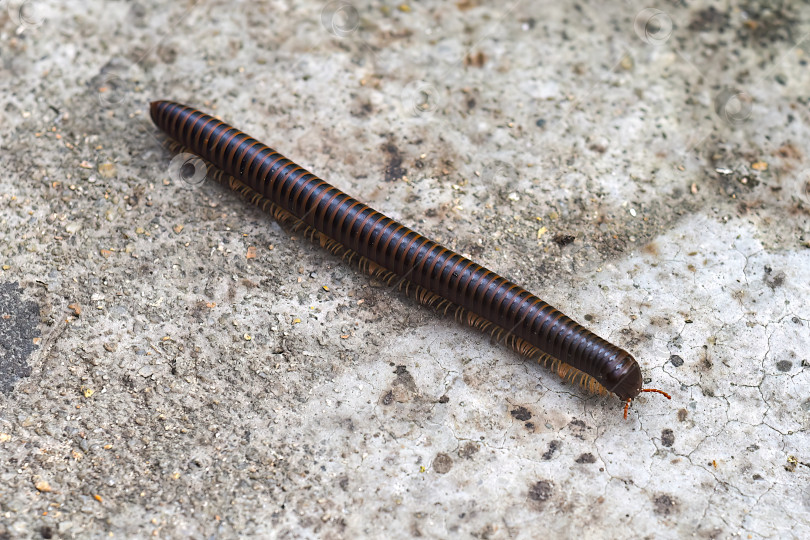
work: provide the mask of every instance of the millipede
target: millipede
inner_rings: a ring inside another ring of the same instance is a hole
[[[235,191],[252,203],[334,253],[356,263],[365,272],[401,290],[421,303],[446,314],[452,313],[456,320],[488,333],[520,354],[544,365],[561,376],[596,394],[614,394],[622,401],[625,419],[632,400],[643,392],[655,392],[671,398],[665,391],[643,387],[641,369],[631,354],[601,338],[515,283],[416,232],[351,197],[252,137],[208,114],[173,101],[155,101],[150,104],[151,120],[173,140],[174,149],[184,149],[200,157],[207,164],[209,177]]]

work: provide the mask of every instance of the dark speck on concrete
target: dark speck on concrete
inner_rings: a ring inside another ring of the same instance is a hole
[[[596,458],[593,454],[589,453],[584,453],[581,455],[576,459],[576,463],[581,464],[591,464],[596,462]]]
[[[674,433],[672,429],[667,428],[662,430],[662,434],[661,438],[663,446],[667,447],[671,447],[674,443],[675,439]]]
[[[717,10],[713,5],[708,8],[698,11],[693,17],[689,24],[688,29],[692,31],[701,32],[706,32],[713,29],[720,29],[726,27],[728,20],[728,14]]]
[[[770,269],[766,269],[765,283],[773,290],[780,287],[784,285],[786,274],[781,271],[776,273],[772,275]]]
[[[476,443],[472,442],[466,442],[458,451],[459,457],[466,459],[470,459],[480,450],[480,446]]]
[[[440,474],[445,474],[450,471],[453,465],[453,461],[451,457],[445,453],[438,453],[434,459],[433,463],[433,467],[436,472]]]
[[[553,486],[551,482],[546,480],[540,480],[530,487],[528,494],[529,499],[539,502],[547,501],[551,497],[553,490]]]
[[[383,147],[383,149],[388,155],[388,160],[384,172],[384,177],[386,182],[393,182],[398,180],[407,174],[407,170],[402,167],[403,159],[401,154],[396,145],[391,142],[387,142]]]
[[[582,420],[574,419],[569,423],[569,427],[573,435],[578,438],[584,440],[585,433],[589,428]]]
[[[547,451],[543,454],[542,459],[545,461],[552,459],[562,445],[562,442],[558,440],[552,440],[549,444]]]
[[[532,416],[530,411],[524,407],[519,406],[511,411],[510,410],[510,414],[516,419],[524,422],[530,420]]]
[[[16,283],[0,283],[0,392],[7,394],[12,391],[14,383],[21,378],[29,376],[31,372],[31,368],[27,362],[28,358],[35,349],[34,339],[40,336],[37,326],[39,319],[39,308],[36,303],[23,300],[22,291]]]
[[[554,243],[560,247],[564,247],[574,242],[576,238],[575,236],[568,234],[558,234],[553,237]]]
[[[782,360],[778,362],[777,362],[776,366],[779,371],[782,372],[788,372],[791,370],[792,366],[792,362],[791,362],[787,360]]]
[[[673,514],[677,509],[677,499],[667,494],[662,494],[655,497],[653,501],[654,505],[654,512],[659,515],[667,516]]]
[[[670,362],[673,366],[678,367],[682,366],[684,364],[684,360],[680,356],[676,355],[671,355],[670,358]]]

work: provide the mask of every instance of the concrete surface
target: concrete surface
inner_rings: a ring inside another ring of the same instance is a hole
[[[810,538],[810,302],[810,111],[810,8],[806,2],[596,2],[298,2],[5,0],[0,11],[0,312],[0,538],[227,537],[250,534],[281,538],[683,538]],[[348,267],[209,182],[194,186],[169,172],[170,157],[147,116],[148,102],[159,98],[180,100],[218,114],[369,204],[515,280],[638,357],[649,384],[672,393],[672,402],[653,395],[638,399],[625,422],[617,399],[589,396],[471,330],[435,315]]]

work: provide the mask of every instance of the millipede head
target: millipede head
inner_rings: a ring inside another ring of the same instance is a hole
[[[643,380],[640,368],[638,364],[630,354],[625,352],[624,354],[616,358],[610,360],[607,364],[608,370],[604,373],[601,381],[607,390],[614,393],[623,401],[637,397],[642,389]]]

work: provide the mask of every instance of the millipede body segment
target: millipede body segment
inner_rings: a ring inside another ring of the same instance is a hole
[[[181,146],[198,155],[216,167],[215,178],[241,193],[254,203],[272,211],[274,216],[295,222],[309,231],[335,253],[357,255],[369,270],[403,289],[412,286],[419,301],[454,313],[457,318],[489,332],[523,354],[549,364],[560,374],[576,380],[593,392],[609,391],[628,403],[643,391],[640,367],[628,352],[602,339],[521,287],[363,204],[248,135],[205,113],[174,102],[158,101],[151,103],[151,116],[155,124]]]

